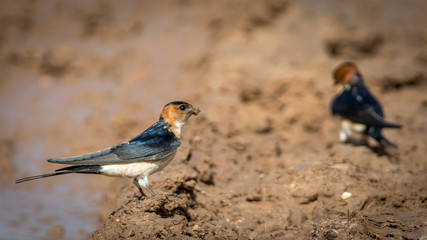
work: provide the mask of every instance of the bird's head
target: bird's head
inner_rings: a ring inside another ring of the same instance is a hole
[[[160,119],[162,119],[170,125],[171,129],[172,132],[178,137],[180,137],[181,129],[182,127],[186,122],[192,115],[198,115],[200,111],[200,109],[191,105],[191,104],[181,101],[175,101],[169,103],[165,105],[160,116]]]
[[[344,62],[336,67],[333,73],[334,84],[338,84],[345,85],[355,83],[361,80],[361,75],[357,67],[354,63],[350,62]]]

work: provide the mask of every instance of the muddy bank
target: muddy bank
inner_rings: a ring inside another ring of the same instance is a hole
[[[1,165],[8,171],[0,179],[3,212],[1,238],[20,238],[30,236],[39,238],[140,239],[164,238],[171,239],[339,239],[394,238],[417,239],[426,237],[426,217],[427,92],[427,39],[425,29],[427,4],[422,1],[384,1],[365,3],[332,1],[215,1],[204,3],[193,1],[102,3],[55,2],[13,2],[1,11],[0,66],[4,75],[1,82]],[[150,177],[151,188],[160,195],[156,198],[138,199],[138,192],[130,180],[91,176],[65,176],[17,186],[11,184],[17,178],[52,170],[56,167],[45,163],[46,158],[91,152],[130,139],[157,120],[161,106],[173,100],[185,100],[201,108],[202,113],[189,121],[183,130],[183,142],[174,161],[162,171]],[[371,90],[382,102],[387,120],[405,125],[401,130],[385,130],[384,134],[400,147],[382,152],[362,146],[352,146],[338,142],[339,121],[329,115],[329,103],[336,90],[332,84],[331,70],[345,59],[357,62]],[[352,193],[349,198],[343,199],[343,192]],[[17,199],[26,199],[24,207]]]
[[[399,23],[392,11],[403,6],[398,1],[388,7],[331,2],[324,3],[339,5],[333,11],[307,2],[286,2],[279,6],[274,2],[266,2],[237,21],[231,15],[212,18],[217,39],[208,50],[186,68],[186,73],[177,83],[186,90],[191,86],[198,86],[191,91],[203,112],[184,129],[184,146],[172,165],[156,176],[153,186],[165,194],[156,199],[134,200],[109,218],[105,224],[92,235],[93,239],[122,238],[233,239],[299,239],[398,238],[417,239],[426,235],[426,175],[425,93],[427,86],[418,38],[426,34],[420,29],[406,29],[407,24],[413,24],[410,18]],[[358,62],[373,91],[383,102],[388,118],[406,125],[401,131],[386,130],[385,134],[400,146],[397,150],[390,149],[386,154],[364,147],[356,147],[338,142],[338,120],[329,116],[329,101],[335,92],[330,75],[331,68],[344,59],[352,59]],[[375,8],[385,9],[379,16],[373,12]],[[353,194],[347,199],[341,198],[345,191]],[[352,11],[352,16],[345,16],[340,11]],[[132,187],[127,195],[136,194]],[[405,6],[410,13],[414,6]]]

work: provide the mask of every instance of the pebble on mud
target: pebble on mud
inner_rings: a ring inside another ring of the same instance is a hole
[[[192,230],[194,231],[198,231],[199,229],[199,225],[195,224],[197,225],[194,225]]]
[[[349,199],[352,195],[352,193],[348,192],[344,192],[341,197],[343,200]]]

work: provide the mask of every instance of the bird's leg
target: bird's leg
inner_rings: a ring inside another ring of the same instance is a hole
[[[147,185],[146,189],[151,193],[153,197],[157,196],[156,192],[155,194]]]
[[[143,191],[143,190],[140,185],[138,179],[139,178],[134,178],[134,182],[133,180],[134,185],[138,188],[141,194],[141,197],[147,197],[147,196]]]
[[[141,176],[138,180],[139,186],[141,186],[148,190],[152,195],[154,197],[158,195],[152,191],[149,187],[148,177],[146,176]],[[142,192],[142,189],[141,190]]]

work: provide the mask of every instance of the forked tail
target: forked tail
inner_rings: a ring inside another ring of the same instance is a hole
[[[59,169],[55,170],[55,172],[54,173],[50,173],[33,176],[19,179],[15,181],[16,184],[24,182],[43,178],[55,176],[60,175],[73,173],[94,174],[100,173],[101,167],[102,166],[92,165],[85,165],[83,166],[72,166]]]

